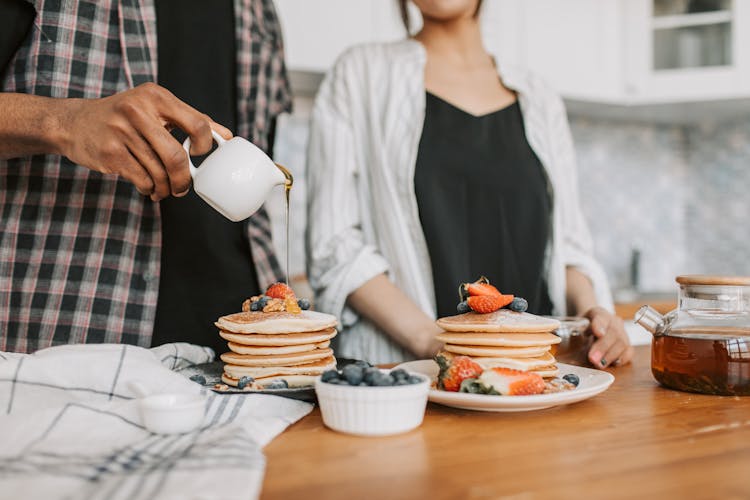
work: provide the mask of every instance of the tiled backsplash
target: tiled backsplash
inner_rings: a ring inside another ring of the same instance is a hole
[[[604,266],[614,289],[629,286],[631,253],[636,248],[640,253],[640,288],[644,291],[675,291],[674,276],[686,273],[721,273],[750,275],[750,194],[750,119],[717,125],[685,127],[615,121],[573,116],[570,121],[578,155],[581,202],[595,242],[596,254]],[[295,175],[295,186],[292,192],[292,276],[304,274],[304,225],[306,208],[304,175],[310,99],[296,99],[295,115],[282,117],[275,148],[277,161],[289,167]],[[283,258],[285,245],[283,198],[280,190],[269,204],[279,256]]]

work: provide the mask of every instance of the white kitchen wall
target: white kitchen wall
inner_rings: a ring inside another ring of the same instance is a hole
[[[593,235],[597,255],[604,266],[614,288],[623,288],[629,284],[629,268],[632,249],[641,251],[640,284],[642,291],[675,291],[674,276],[685,273],[721,273],[750,275],[750,144],[750,118],[728,123],[698,126],[682,126],[609,120],[570,116],[571,127],[578,154],[581,203]],[[300,278],[305,273],[304,228],[306,199],[304,182],[305,154],[311,98],[297,98],[295,104],[295,114],[282,119],[275,148],[277,161],[289,167],[295,175],[295,186],[292,192],[292,275]],[[284,257],[285,240],[282,196],[280,191],[269,203],[279,257]]]

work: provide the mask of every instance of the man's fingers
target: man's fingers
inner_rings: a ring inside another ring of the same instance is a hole
[[[161,104],[158,109],[161,116],[171,123],[176,125],[190,136],[191,140],[190,155],[200,155],[208,153],[211,149],[213,141],[211,124],[212,122],[208,116],[198,111],[181,101],[170,92],[163,88],[159,100]]]
[[[128,142],[128,148],[131,154],[148,173],[152,180],[154,185],[153,193],[151,195],[152,201],[158,201],[169,196],[171,192],[169,177],[167,172],[161,160],[145,139],[135,132]]]
[[[212,129],[221,135],[224,139],[229,140],[234,136],[232,132],[227,128],[220,124],[211,120],[210,125]]]
[[[119,169],[119,175],[131,182],[142,195],[149,196],[153,194],[155,186],[151,177],[147,171],[133,155],[126,151],[122,156],[122,163]]]
[[[191,178],[188,166],[188,156],[181,144],[176,140],[158,120],[143,113],[131,118],[133,124],[148,144],[149,148],[158,155],[160,162],[168,177],[169,189],[172,195],[179,196],[186,194],[190,186]]]

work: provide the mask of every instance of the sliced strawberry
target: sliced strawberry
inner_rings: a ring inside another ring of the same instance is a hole
[[[545,384],[544,380],[540,375],[536,373],[498,367],[486,371],[479,377],[479,381],[482,385],[493,388],[502,395],[518,396],[539,394],[543,392],[545,388]]]
[[[462,383],[465,379],[478,377],[483,371],[482,367],[467,356],[457,356],[449,359],[439,354],[436,358],[441,369],[438,378],[439,387],[447,391],[458,392]]]
[[[466,286],[469,296],[481,296],[485,295],[492,296],[500,296],[501,294],[497,288],[492,285],[488,283],[483,283],[478,282],[474,283],[468,284]]]
[[[269,286],[266,292],[266,295],[271,298],[284,299],[288,297],[295,297],[294,291],[287,285],[283,283],[278,282]]]
[[[467,303],[472,310],[479,313],[490,313],[496,311],[512,302],[514,297],[513,295],[502,295],[500,294],[496,296],[492,295],[486,295],[472,296],[467,299]]]

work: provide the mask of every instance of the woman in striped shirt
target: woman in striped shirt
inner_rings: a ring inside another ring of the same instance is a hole
[[[424,20],[421,32],[402,42],[363,45],[347,50],[324,80],[314,106],[308,157],[309,212],[308,229],[309,273],[319,309],[339,315],[344,329],[337,344],[337,355],[384,363],[431,355],[437,350],[435,318],[456,313],[457,285],[485,274],[500,290],[528,299],[530,313],[586,315],[597,338],[589,353],[590,362],[601,367],[628,362],[633,354],[621,320],[611,313],[612,301],[605,274],[593,257],[591,239],[578,202],[576,168],[572,142],[562,101],[539,80],[519,69],[502,65],[483,48],[478,19],[481,0],[415,0]],[[408,12],[404,0],[400,4],[408,30]]]

